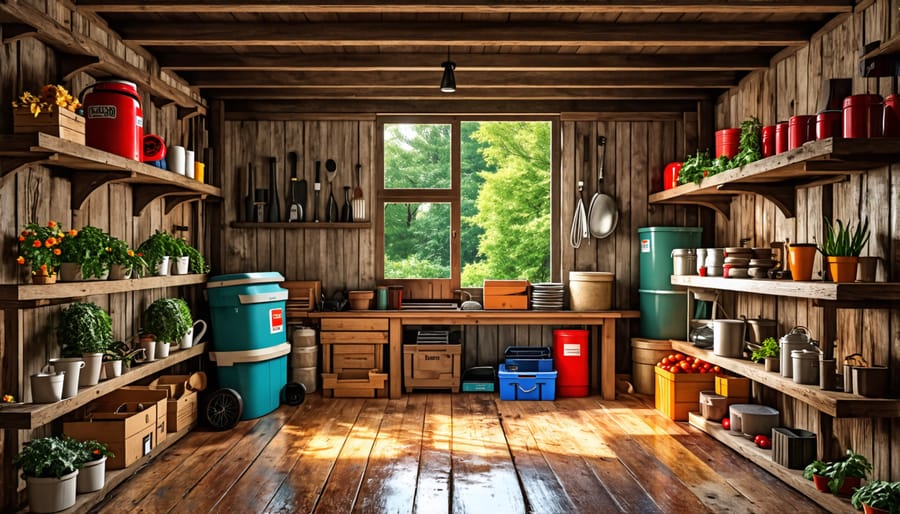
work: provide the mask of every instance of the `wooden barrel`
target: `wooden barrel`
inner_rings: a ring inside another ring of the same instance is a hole
[[[667,340],[659,340],[639,338],[632,338],[631,341],[633,366],[632,367],[633,383],[635,391],[642,394],[654,394],[655,386],[655,376],[653,368],[664,357],[672,353],[671,341]]]

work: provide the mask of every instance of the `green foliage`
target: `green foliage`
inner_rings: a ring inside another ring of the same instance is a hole
[[[900,513],[900,482],[893,482],[877,480],[872,480],[863,485],[854,492],[851,498],[851,503],[854,508],[861,510],[864,504],[873,507],[888,511],[892,514],[896,514]]]
[[[741,131],[739,145],[739,151],[732,160],[723,156],[715,159],[710,156],[708,149],[686,158],[679,173],[678,184],[684,184],[693,182],[699,185],[705,177],[712,176],[730,169],[740,167],[760,159],[762,155],[761,150],[761,123],[755,116],[741,122]]]
[[[33,274],[46,272],[47,275],[55,275],[61,262],[59,246],[65,235],[62,229],[55,221],[51,220],[45,225],[39,225],[35,223],[28,223],[18,237],[19,245],[19,256],[17,261],[20,265],[29,264]]]
[[[826,468],[826,464],[819,460],[815,460],[804,468],[803,475],[805,479],[809,480],[813,480],[813,476],[816,475],[824,476],[824,472]]]
[[[753,162],[762,158],[761,145],[761,130],[762,126],[758,118],[752,117],[741,123],[741,131],[739,145],[739,151],[729,163],[727,168],[736,168]]]
[[[61,253],[60,258],[63,263],[76,263],[81,265],[82,274],[85,279],[92,277],[100,277],[108,270],[111,260],[110,236],[100,229],[92,226],[85,226],[73,236],[67,236],[63,238],[60,244]]]
[[[825,218],[826,230],[826,237],[823,245],[817,249],[826,256],[859,256],[870,235],[868,228],[869,224],[867,216],[865,220],[854,228],[849,224],[845,227],[841,220],[836,220],[834,226],[827,217]]]
[[[385,259],[385,277],[408,277],[431,278],[450,278],[450,270],[449,265],[443,266],[437,263],[414,256],[410,258],[396,261]]]
[[[142,352],[143,348],[133,349],[126,343],[122,341],[116,341],[111,343],[104,354],[103,360],[110,361],[121,360],[123,367],[130,367],[136,355]]]
[[[143,276],[147,274],[148,264],[141,254],[133,249],[123,240],[110,236],[109,244],[110,252],[110,260],[111,264],[119,265],[132,271],[134,276]]]
[[[186,317],[182,306],[184,300],[177,298],[162,298],[153,302],[143,313],[143,329],[147,332],[154,334],[158,342],[178,343],[181,337],[190,330],[192,323],[189,308],[187,311],[188,315]]]
[[[751,360],[758,361],[770,357],[778,357],[780,353],[780,347],[777,341],[772,336],[762,341],[760,347],[752,352]]]
[[[167,256],[171,257],[176,255],[173,252],[177,251],[175,238],[166,232],[157,230],[152,236],[140,244],[137,250],[140,255],[141,253],[154,274],[162,261],[163,257]]]
[[[828,487],[834,495],[844,485],[844,479],[850,477],[864,479],[873,469],[871,463],[863,456],[848,449],[844,460],[831,462],[827,464],[824,470],[821,474],[829,478]]]
[[[103,457],[107,457],[111,458],[115,456],[104,443],[94,440],[88,440],[79,442],[69,439],[76,444],[79,455],[77,462],[79,468],[81,468],[85,463],[101,459]]]
[[[450,148],[451,126],[447,124],[389,124],[385,126],[384,150],[385,188],[392,189],[426,188],[437,189],[449,189],[451,176],[450,159]]]
[[[715,160],[710,156],[709,150],[704,150],[686,158],[679,173],[678,180],[678,184],[685,184],[693,182],[699,185],[704,177],[717,173],[718,167]]]
[[[61,312],[62,319],[57,328],[57,338],[63,357],[79,357],[87,353],[104,353],[112,340],[111,318],[101,307],[92,303],[75,302]]]
[[[210,268],[202,254],[195,247],[188,245],[184,251],[185,256],[189,256],[189,273],[201,274],[208,273]]]
[[[70,438],[48,437],[43,437],[31,441],[25,444],[22,449],[13,459],[13,464],[27,476],[40,478],[61,477],[69,474],[80,468],[83,462],[81,458],[82,454],[80,443]]]

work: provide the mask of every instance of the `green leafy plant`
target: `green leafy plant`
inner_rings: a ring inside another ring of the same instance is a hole
[[[81,444],[73,439],[56,437],[43,437],[31,441],[25,444],[22,449],[13,459],[13,464],[27,476],[40,478],[61,477],[69,474],[80,468],[83,462],[81,459],[82,455]]]
[[[829,478],[828,486],[832,493],[836,494],[843,485],[846,478],[856,478],[865,479],[872,470],[872,464],[863,456],[848,449],[844,460],[829,462],[821,474]]]
[[[57,328],[57,338],[63,357],[79,357],[87,353],[104,353],[112,340],[111,318],[102,308],[92,303],[75,302],[62,311],[62,319]]]
[[[35,223],[28,223],[18,237],[20,248],[17,263],[21,265],[29,264],[33,274],[40,274],[55,275],[61,262],[61,253],[60,244],[65,236],[64,231],[55,221],[51,220],[45,225],[39,225]]]
[[[77,463],[80,469],[87,462],[99,460],[103,457],[107,457],[111,458],[115,456],[104,443],[94,440],[87,440],[85,441],[75,441],[79,454]]]
[[[851,498],[851,503],[854,508],[861,510],[864,504],[869,506],[887,511],[892,514],[896,514],[900,513],[900,482],[893,482],[878,480],[872,480],[863,485],[854,492]]]
[[[132,349],[128,344],[123,341],[114,341],[109,346],[104,354],[103,361],[110,361],[121,360],[123,367],[130,367],[134,360],[136,355],[144,351],[143,348]]]
[[[826,235],[824,244],[817,249],[826,256],[859,256],[870,235],[868,216],[867,218],[853,229],[849,223],[846,228],[841,220],[836,220],[834,225],[828,218],[825,218],[826,230]]]
[[[137,249],[137,253],[143,256],[151,270],[156,270],[162,261],[163,257],[167,256],[171,257],[176,256],[176,245],[175,238],[166,232],[157,230],[153,235],[139,245]]]
[[[739,145],[739,152],[731,160],[729,164],[729,168],[736,168],[758,160],[762,158],[761,145],[761,131],[762,125],[758,118],[752,117],[741,123],[741,131]]]
[[[711,174],[710,170],[716,167],[715,160],[710,157],[709,150],[699,151],[695,154],[686,158],[680,171],[678,179],[679,184],[685,184],[693,182],[699,185],[703,178]]]
[[[699,185],[705,177],[712,176],[730,169],[739,167],[760,159],[762,155],[761,150],[761,124],[757,117],[751,117],[741,123],[741,130],[738,154],[732,159],[725,157],[711,158],[709,150],[701,151],[685,160],[679,174],[678,183],[683,184],[693,182]]]
[[[63,263],[72,263],[81,264],[83,278],[100,277],[109,269],[111,259],[110,236],[100,229],[92,226],[86,226],[79,230],[70,230],[67,236],[63,238],[60,244],[61,253],[60,258]]]
[[[824,472],[827,466],[823,461],[818,460],[814,460],[804,468],[803,475],[805,479],[809,480],[813,480],[813,476],[816,475],[824,476]]]
[[[778,357],[780,354],[780,348],[778,343],[772,336],[762,341],[760,347],[752,352],[751,360],[758,361],[770,357]]]
[[[110,236],[109,246],[110,250],[110,260],[111,264],[120,265],[127,269],[132,271],[133,275],[142,276],[146,275],[148,267],[147,263],[143,256],[130,247],[126,241]]]
[[[188,245],[185,251],[185,255],[188,256],[190,260],[189,265],[189,269],[190,273],[202,274],[210,272],[210,268],[202,254],[195,247]]]
[[[165,342],[174,343],[179,341],[182,336],[188,332],[193,324],[189,314],[185,317],[182,304],[187,305],[181,298],[162,298],[153,302],[143,313],[143,329],[147,332],[154,334],[158,342]]]

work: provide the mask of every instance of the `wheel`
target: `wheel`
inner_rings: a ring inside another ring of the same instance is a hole
[[[297,382],[291,382],[284,386],[282,393],[282,402],[291,406],[301,405],[305,401],[306,391],[305,385]]]
[[[232,428],[236,425],[242,415],[243,407],[243,403],[241,395],[237,391],[228,388],[224,388],[211,393],[208,399],[204,410],[207,421],[215,430],[224,430]]]

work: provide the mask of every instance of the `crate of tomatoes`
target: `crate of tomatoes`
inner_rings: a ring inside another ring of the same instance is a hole
[[[673,353],[661,359],[654,368],[655,374],[655,405],[658,410],[671,419],[678,421],[687,421],[689,411],[699,411],[699,402],[700,392],[713,389],[715,382],[715,373],[721,371],[719,367],[699,359],[679,353]]]

